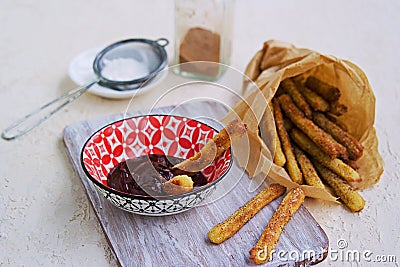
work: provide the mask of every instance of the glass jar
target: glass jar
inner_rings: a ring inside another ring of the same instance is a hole
[[[222,64],[229,65],[231,53],[231,41],[233,18],[234,0],[175,0],[175,64],[180,64],[174,67],[175,72],[185,77],[196,78],[204,80],[217,80],[223,73],[225,68]]]

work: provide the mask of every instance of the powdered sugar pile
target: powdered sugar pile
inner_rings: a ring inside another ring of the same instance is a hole
[[[104,60],[104,66],[101,72],[103,77],[110,80],[117,81],[128,81],[138,79],[147,76],[150,72],[150,71],[147,65],[132,58],[117,58],[109,60]]]

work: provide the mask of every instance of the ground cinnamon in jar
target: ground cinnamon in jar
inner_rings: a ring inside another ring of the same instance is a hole
[[[209,30],[199,27],[195,27],[188,30],[180,46],[179,62],[182,63],[196,61],[204,61],[220,63],[220,46],[221,40],[220,35]],[[205,63],[203,64],[199,63],[194,64],[185,64],[181,66],[181,70],[206,76],[215,77],[219,76],[219,65],[215,64]]]

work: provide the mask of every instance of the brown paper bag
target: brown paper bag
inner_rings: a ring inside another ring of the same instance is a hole
[[[260,89],[265,99],[269,102],[277,90],[279,85],[282,80],[302,74],[306,77],[312,75],[340,89],[342,94],[340,102],[348,106],[348,112],[338,118],[346,125],[350,133],[360,141],[365,148],[363,155],[357,162],[360,167],[358,171],[363,181],[352,185],[360,190],[378,182],[383,171],[383,160],[378,151],[378,142],[374,127],[375,109],[375,97],[366,76],[360,68],[348,61],[331,56],[324,55],[308,49],[298,48],[291,44],[271,40],[264,43],[263,48],[257,52],[247,66],[245,73],[249,79],[244,81],[244,88],[248,88],[253,80],[257,86],[251,86],[248,90],[248,95],[244,100],[237,104],[235,108],[221,120],[227,124],[234,116],[238,116],[248,125],[250,144],[250,151],[251,159],[238,159],[240,165],[244,167],[251,177],[262,173],[285,186],[291,188],[299,185],[291,181],[285,170],[272,163],[271,154],[268,150],[268,146],[258,134],[259,127],[271,127],[260,122],[265,112],[270,112],[267,103],[262,103],[261,98],[256,96]],[[329,192],[310,186],[303,185],[306,195],[311,197],[334,201],[336,200]]]

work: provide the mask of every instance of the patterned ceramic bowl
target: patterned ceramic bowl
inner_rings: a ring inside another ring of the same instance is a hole
[[[107,186],[107,176],[111,169],[120,162],[124,160],[150,154],[162,154],[186,159],[192,156],[202,148],[208,140],[212,139],[218,132],[211,127],[201,122],[184,117],[167,115],[144,115],[130,118],[114,122],[97,131],[86,141],[81,153],[81,164],[87,176],[101,194],[117,207],[130,212],[143,215],[160,216],[183,212],[197,205],[214,191],[218,182],[224,177],[232,165],[231,150],[228,150],[202,171],[207,180],[207,184],[197,187],[185,194],[154,197],[124,193]]]

